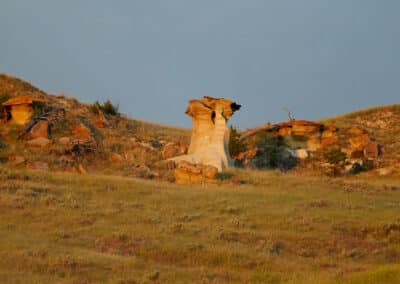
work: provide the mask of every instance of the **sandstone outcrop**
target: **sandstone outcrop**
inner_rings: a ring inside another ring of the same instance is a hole
[[[48,139],[43,137],[39,137],[31,140],[27,141],[27,145],[32,147],[36,147],[43,148],[49,146],[51,144],[51,140]]]
[[[180,143],[171,142],[166,144],[165,145],[162,152],[162,157],[165,159],[169,159],[180,155],[184,155],[187,152],[188,148],[186,144]]]
[[[50,128],[49,126],[49,122],[44,120],[42,120],[38,122],[31,128],[30,133],[30,134],[32,138],[36,138],[40,137],[47,138],[49,137]]]
[[[19,96],[8,100],[2,104],[4,112],[3,116],[6,121],[11,121],[22,126],[30,121],[34,114],[33,105],[42,105],[44,102],[34,99],[32,96],[27,95],[23,96]]]
[[[194,164],[199,164],[213,166],[219,171],[230,166],[232,162],[228,152],[229,130],[227,127],[227,121],[232,116],[235,111],[239,110],[241,106],[230,100],[222,98],[214,98],[205,96],[202,100],[191,100],[185,113],[192,117],[193,126],[191,140],[187,155],[179,156],[171,159],[177,162],[184,161]]]
[[[180,161],[177,167],[174,171],[175,181],[178,184],[194,184],[209,183],[215,181],[216,175],[218,171],[217,167],[207,165],[197,164],[193,164],[186,161]]]
[[[377,166],[377,161],[381,153],[380,145],[372,139],[369,133],[363,128],[357,126],[338,128],[334,125],[326,125],[304,120],[293,120],[291,121],[275,124],[269,124],[253,129],[247,131],[242,134],[241,140],[246,142],[248,150],[238,156],[239,161],[245,166],[253,166],[259,152],[256,145],[264,136],[281,141],[286,149],[290,152],[291,156],[299,160],[304,160],[310,157],[315,157],[314,161],[325,160],[324,156],[331,151],[337,151],[338,149],[346,155],[342,166],[334,170],[341,174],[352,174],[366,169],[370,169]],[[333,165],[328,169],[332,169],[338,165]]]
[[[311,156],[312,153],[324,147],[337,144],[338,138],[338,129],[332,125],[327,126],[319,123],[305,120],[294,120],[275,124],[268,124],[264,126],[247,131],[241,136],[241,140],[248,139],[252,139],[252,137],[262,132],[266,133],[269,137],[282,137],[289,151],[293,157],[300,159],[305,159]],[[245,155],[247,161],[256,155],[257,151],[252,147],[250,152],[252,152]]]

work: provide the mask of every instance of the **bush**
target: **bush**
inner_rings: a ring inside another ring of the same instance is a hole
[[[12,97],[6,92],[2,92],[0,95],[0,119],[3,118],[3,111],[2,104],[6,101]]]
[[[117,115],[118,113],[119,106],[117,105],[112,104],[110,100],[106,100],[102,105],[97,101],[93,104],[89,106],[90,110],[95,114],[99,114],[100,110],[101,111],[105,114],[112,115]]]
[[[323,155],[324,159],[328,161],[330,164],[339,165],[343,163],[345,161],[347,157],[345,153],[341,151],[341,148],[333,148],[328,151],[324,152]]]
[[[253,160],[254,165],[258,168],[278,168],[283,171],[286,171],[294,167],[297,163],[297,159],[291,155],[292,154],[288,151],[288,147],[281,136],[276,137],[272,137],[265,134],[260,134],[259,139],[256,143],[257,148],[257,152]]]
[[[90,105],[89,107],[91,112],[94,114],[98,115],[100,113],[101,109],[101,107],[98,101],[96,101],[96,102]]]
[[[225,181],[230,180],[233,176],[234,178],[234,174],[230,172],[220,172],[216,174],[216,179],[218,180]]]
[[[103,113],[111,115],[116,115],[118,114],[118,110],[119,106],[117,105],[113,105],[110,100],[106,100],[101,107],[101,109],[103,112]]]
[[[240,135],[237,129],[231,126],[230,129],[229,149],[229,154],[230,152],[231,157],[235,157],[242,152],[246,151],[246,147],[243,141],[240,140]]]

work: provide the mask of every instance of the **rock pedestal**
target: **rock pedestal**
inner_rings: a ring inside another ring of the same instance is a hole
[[[227,121],[232,116],[235,111],[239,110],[241,106],[230,100],[222,98],[214,98],[205,96],[202,100],[191,100],[185,113],[192,117],[193,126],[191,140],[187,155],[180,156],[170,159],[177,162],[182,161],[186,161],[193,164],[199,164],[212,166],[221,171],[231,165],[231,161],[228,150],[229,134],[229,130],[227,127]]]

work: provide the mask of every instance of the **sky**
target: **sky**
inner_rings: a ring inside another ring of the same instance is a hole
[[[172,125],[191,127],[191,119],[184,114],[188,100],[208,96],[230,98],[243,106],[228,123],[243,129],[264,123],[288,120],[284,108],[288,108],[296,119],[318,119],[366,107],[400,102],[400,0],[167,0],[0,0],[0,71],[25,79],[46,92],[71,96],[88,103],[110,99],[114,103],[119,105],[119,111],[131,117]]]

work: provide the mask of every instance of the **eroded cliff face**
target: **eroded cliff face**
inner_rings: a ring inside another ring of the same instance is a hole
[[[228,152],[229,130],[227,126],[227,122],[234,112],[240,109],[241,106],[230,100],[222,98],[213,98],[207,96],[200,100],[191,100],[185,113],[192,117],[193,126],[190,147],[189,145],[188,154],[172,158],[175,162],[186,161],[195,164],[199,164],[213,166],[221,171],[231,165],[231,159]]]

